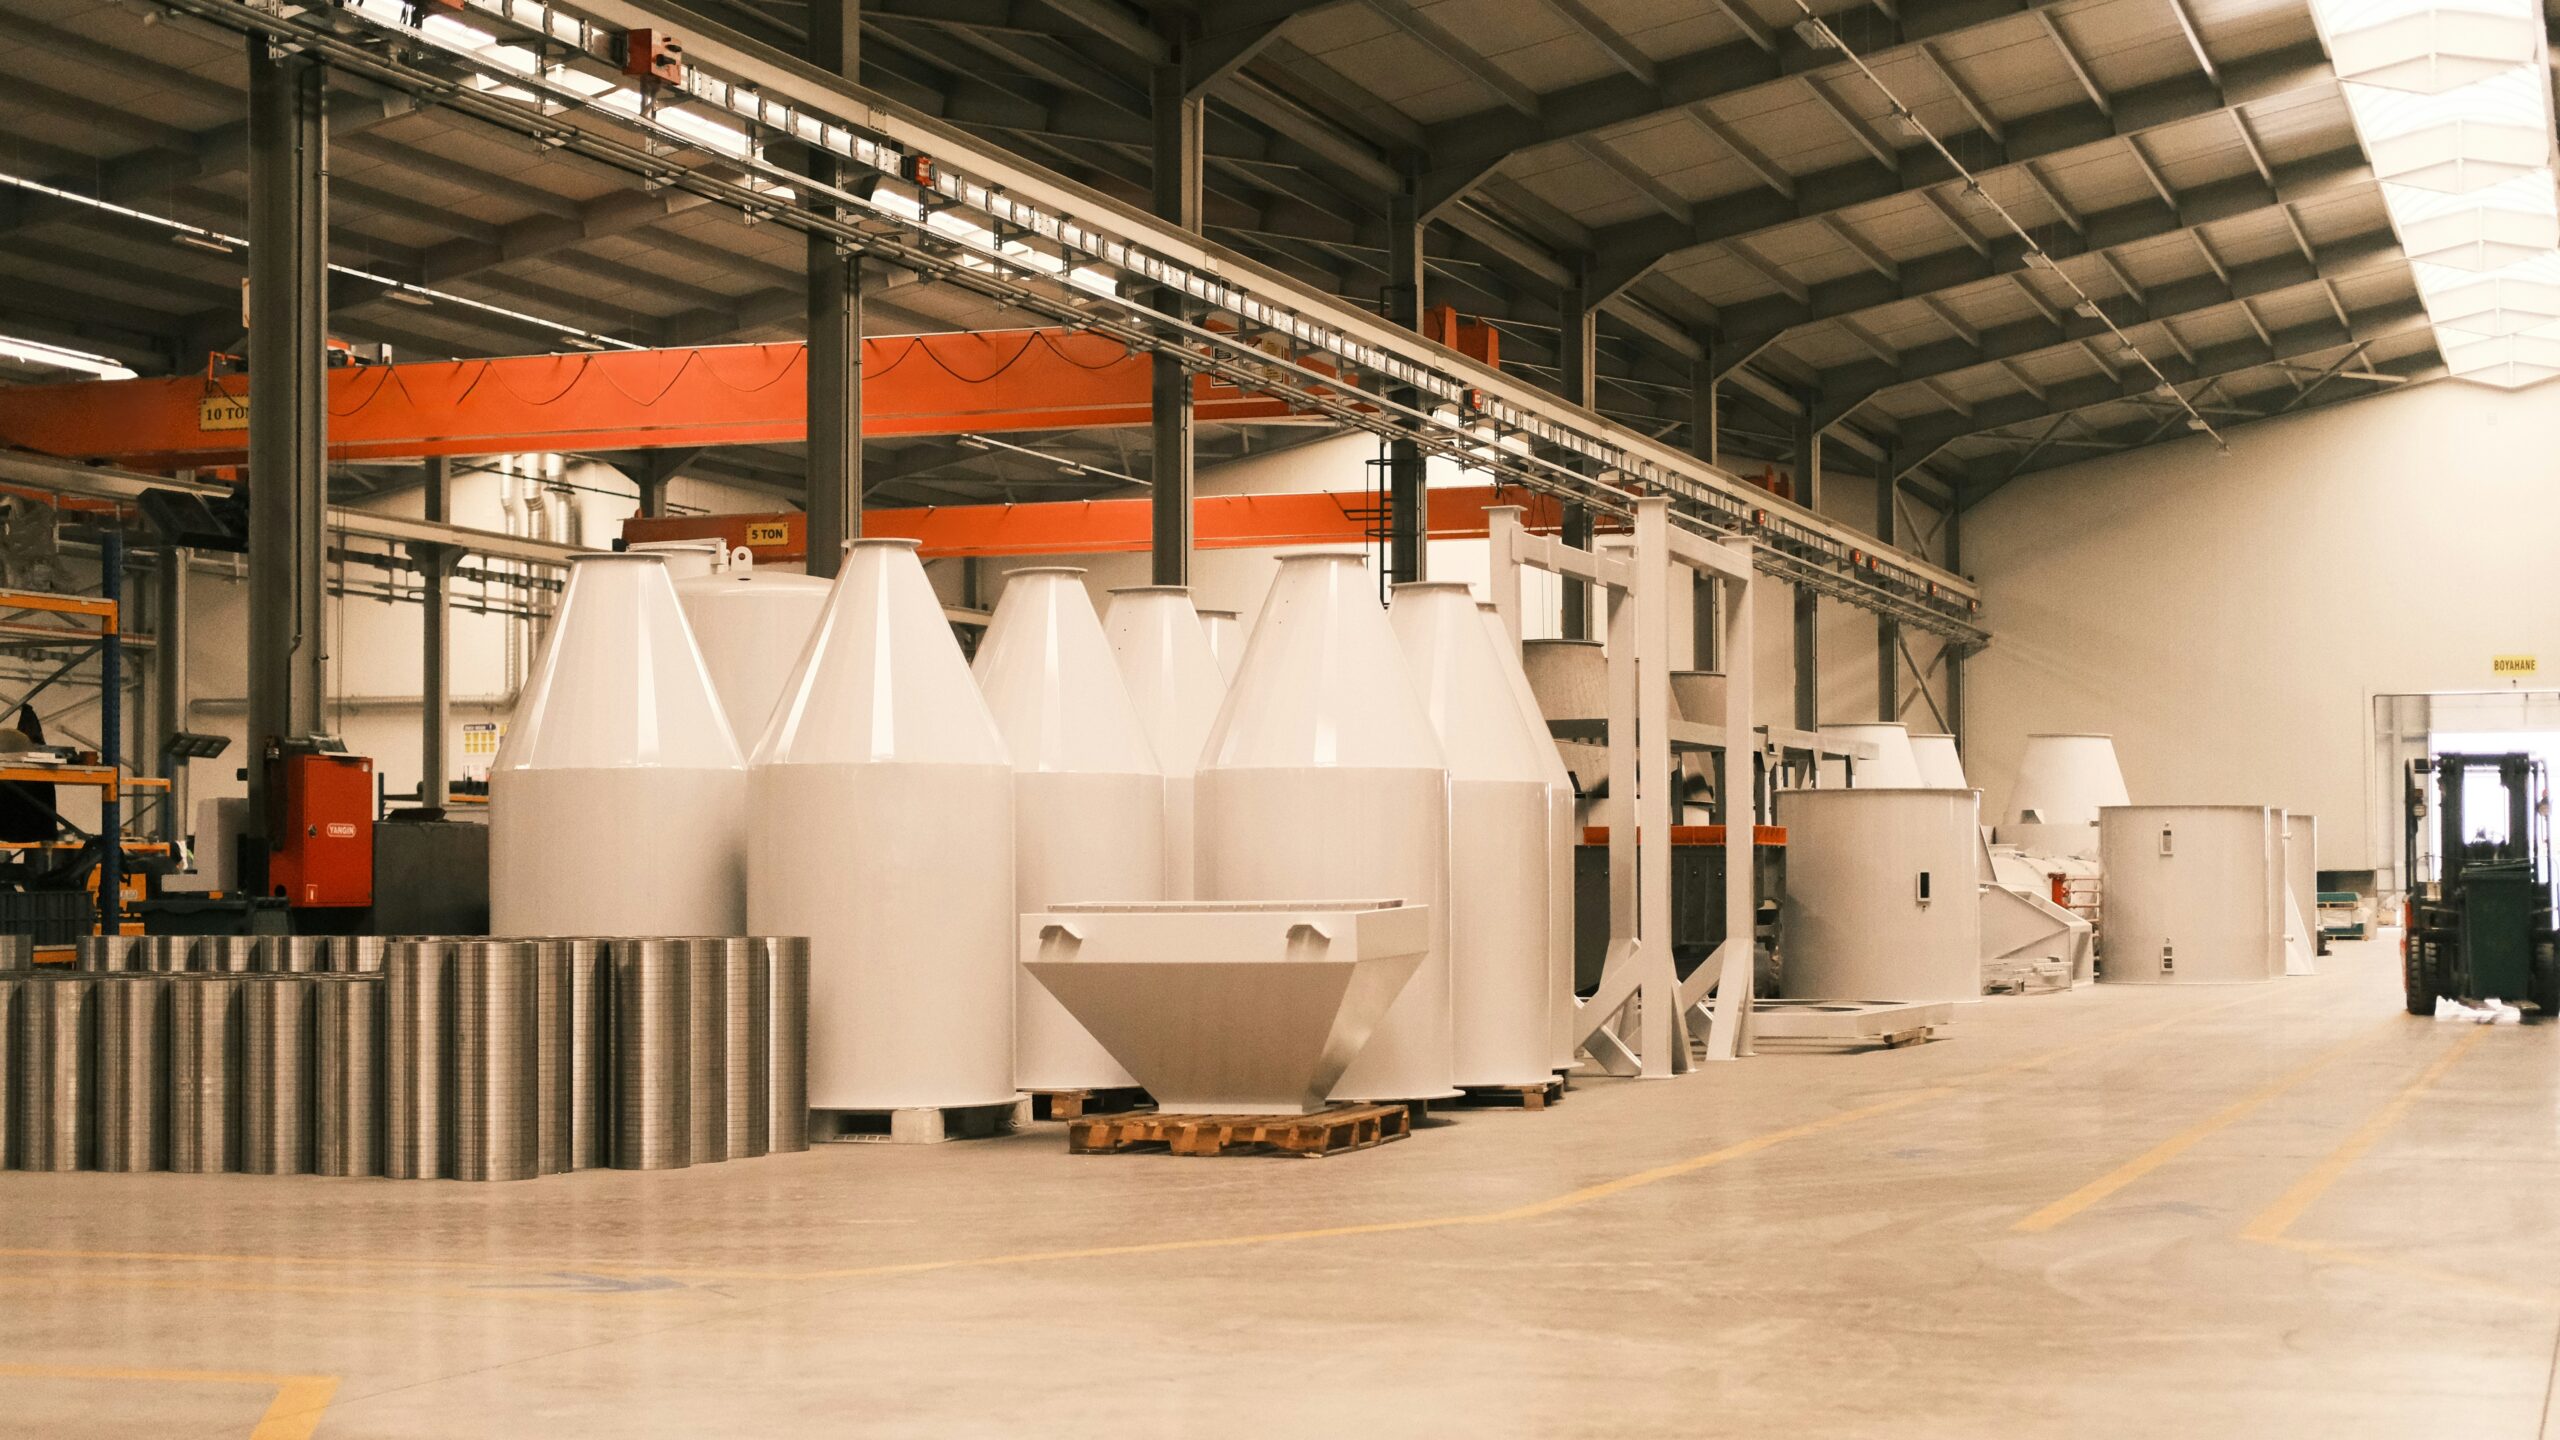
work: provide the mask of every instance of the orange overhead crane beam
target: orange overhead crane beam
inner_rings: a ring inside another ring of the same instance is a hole
[[[341,459],[765,444],[801,441],[806,435],[806,344],[792,342],[343,367],[328,372],[329,455]],[[863,345],[863,426],[869,436],[920,436],[1147,425],[1151,419],[1149,358],[1092,333],[1040,329],[881,338]],[[0,446],[143,469],[213,468],[245,464],[253,389],[246,375],[209,375],[0,388]],[[1200,376],[1195,381],[1196,416],[1205,422],[1279,421],[1298,414],[1289,404]]]
[[[1009,557],[1145,552],[1151,545],[1151,499],[1129,499],[876,509],[865,510],[861,528],[866,537],[915,539],[926,558]],[[1233,549],[1369,543],[1378,524],[1378,498],[1367,491],[1196,496],[1193,512],[1196,549]],[[796,513],[635,518],[623,522],[627,542],[714,539],[751,550],[759,561],[798,561],[806,557],[805,517]],[[1560,507],[1554,498],[1502,487],[1456,486],[1429,490],[1428,535],[1435,539],[1484,538],[1488,533],[1487,508],[1496,505],[1524,505],[1531,530],[1552,532],[1560,527]]]

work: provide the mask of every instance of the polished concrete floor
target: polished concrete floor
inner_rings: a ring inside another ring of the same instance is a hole
[[[507,1186],[152,1176],[0,1176],[0,1434],[35,1436],[1580,1436],[2534,1437],[2547,1434],[2560,1285],[2560,1030],[2441,1027],[2400,1013],[2390,955],[2375,947],[2332,957],[2325,975],[2259,987],[2095,990],[1984,1002],[1935,1043],[1896,1052],[1771,1054],[1671,1082],[1586,1082],[1548,1113],[1473,1113],[1382,1149],[1319,1161],[1065,1155],[1060,1129],[923,1149],[853,1146],[669,1174],[589,1174]]]

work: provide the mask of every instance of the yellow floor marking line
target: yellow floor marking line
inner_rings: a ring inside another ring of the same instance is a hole
[[[199,1293],[307,1295],[340,1295],[371,1299],[414,1298],[486,1299],[543,1303],[611,1301],[647,1296],[670,1296],[685,1293],[682,1286],[644,1291],[510,1289],[498,1286],[478,1287],[352,1283],[338,1284],[265,1282],[206,1279],[184,1279],[65,1271],[45,1274],[0,1276],[0,1290],[41,1290],[72,1286],[94,1289],[125,1289]]]
[[[2128,1162],[2015,1223],[2010,1229],[2021,1234],[2047,1232],[2146,1176],[2291,1089],[2343,1055],[2372,1045],[2371,1035],[2363,1035],[2326,1050],[2305,1065],[2168,1138]]]
[[[2485,1037],[2487,1030],[2476,1027],[2453,1044],[2323,1160],[2241,1230],[2241,1238],[2265,1243],[2276,1241],[2357,1161],[2367,1154],[2423,1094]]]
[[[2515,1285],[2484,1277],[2346,1247],[2284,1236],[2259,1241],[2275,1248],[2296,1252],[2319,1259],[2420,1280],[2434,1286],[2460,1289],[2540,1307],[2560,1306],[2560,1289]]]
[[[273,1387],[276,1393],[249,1440],[310,1440],[339,1387],[338,1377],[226,1371],[0,1363],[0,1376],[79,1381],[101,1381],[169,1384],[213,1384]]]

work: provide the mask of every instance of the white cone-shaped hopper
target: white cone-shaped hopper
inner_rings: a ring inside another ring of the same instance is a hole
[[[1149,586],[1113,590],[1103,621],[1132,703],[1163,773],[1165,792],[1165,897],[1175,901],[1194,897],[1193,791],[1195,770],[1225,695],[1227,681],[1185,588]]]
[[[1908,740],[1920,778],[1919,783],[1922,788],[1939,789],[1970,789],[1954,736],[1945,734],[1909,735]]]
[[[1346,1100],[1416,1099],[1452,1095],[1449,958],[1449,796],[1446,763],[1366,567],[1358,551],[1284,556],[1198,770],[1196,796],[1197,887],[1203,900],[1294,901],[1337,896],[1378,896],[1430,907],[1430,952],[1333,1094]]]
[[[711,539],[640,542],[628,545],[627,550],[633,553],[657,554],[665,559],[670,577],[681,587],[687,581],[711,575],[720,569],[725,558],[723,541]],[[752,736],[742,736],[741,744],[750,743]]]
[[[1451,803],[1450,964],[1453,1083],[1461,1087],[1540,1085],[1552,1075],[1553,1006],[1549,996],[1550,963],[1549,773],[1503,673],[1507,662],[1490,641],[1467,583],[1426,581],[1396,585],[1389,617],[1449,766]]]
[[[1780,994],[1791,999],[1957,1002],[1981,998],[1983,949],[1977,873],[1979,795],[1972,791],[1858,788],[1780,791],[1775,820],[1788,831],[1787,882],[1781,925]]]
[[[725,569],[678,581],[677,591],[731,725],[743,745],[752,746],[760,736],[794,670],[829,591],[828,582],[809,575],[756,569],[743,546]]]
[[[2281,816],[2263,806],[2114,806],[2102,811],[2105,880],[2101,980],[2110,983],[2222,983],[2267,981],[2282,972]]]
[[[2099,858],[2098,813],[2104,808],[2131,804],[2110,736],[2099,734],[2031,734],[2027,738],[2005,814],[1996,828],[1995,840],[2038,854]]]
[[[749,919],[754,933],[807,936],[811,951],[808,1039],[809,1104],[821,1110],[993,1104],[1013,1098],[1012,1051],[1015,950],[1013,775],[1010,760],[909,540],[859,540],[848,544],[828,602],[753,758],[751,782]]]
[[[576,556],[548,637],[492,766],[490,790],[491,927],[499,935],[718,935],[744,932],[746,769],[660,555],[597,554]]]
[[[1862,789],[1910,789],[1924,786],[1906,727],[1894,721],[1823,725],[1819,732],[1824,739],[1837,742],[1870,744],[1877,749],[1875,758],[1856,762],[1851,787]]]
[[[1155,901],[1164,898],[1165,795],[1163,778],[1083,582],[1082,569],[1040,567],[1010,572],[972,668],[1015,767],[1015,906],[1019,911],[1041,911],[1062,903]],[[1033,1091],[1125,1087],[1137,1083],[1037,981],[1015,972],[1015,1086]]]
[[[1478,616],[1503,663],[1501,669],[1526,726],[1535,739],[1549,790],[1548,854],[1549,962],[1548,994],[1551,1011],[1549,1066],[1557,1071],[1574,1067],[1576,1045],[1570,1029],[1577,1012],[1574,967],[1574,868],[1579,831],[1576,821],[1578,803],[1572,779],[1520,662],[1521,652],[1494,605],[1482,603]]]
[[[1211,650],[1226,681],[1232,684],[1241,666],[1248,641],[1248,632],[1239,612],[1223,610],[1197,610],[1197,614]]]

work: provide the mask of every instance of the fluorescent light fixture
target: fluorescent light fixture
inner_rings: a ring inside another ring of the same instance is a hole
[[[2074,313],[2083,318],[2095,320],[2103,318],[2100,308],[2093,299],[2084,299],[2073,305]]]
[[[1846,50],[1835,34],[1820,18],[1809,17],[1795,23],[1791,28],[1800,41],[1812,50]]]
[[[133,379],[137,372],[108,357],[31,340],[0,335],[0,360],[84,373],[102,379]]]
[[[185,231],[176,231],[170,237],[173,243],[227,257],[236,253],[235,248],[225,241],[206,235]]]

